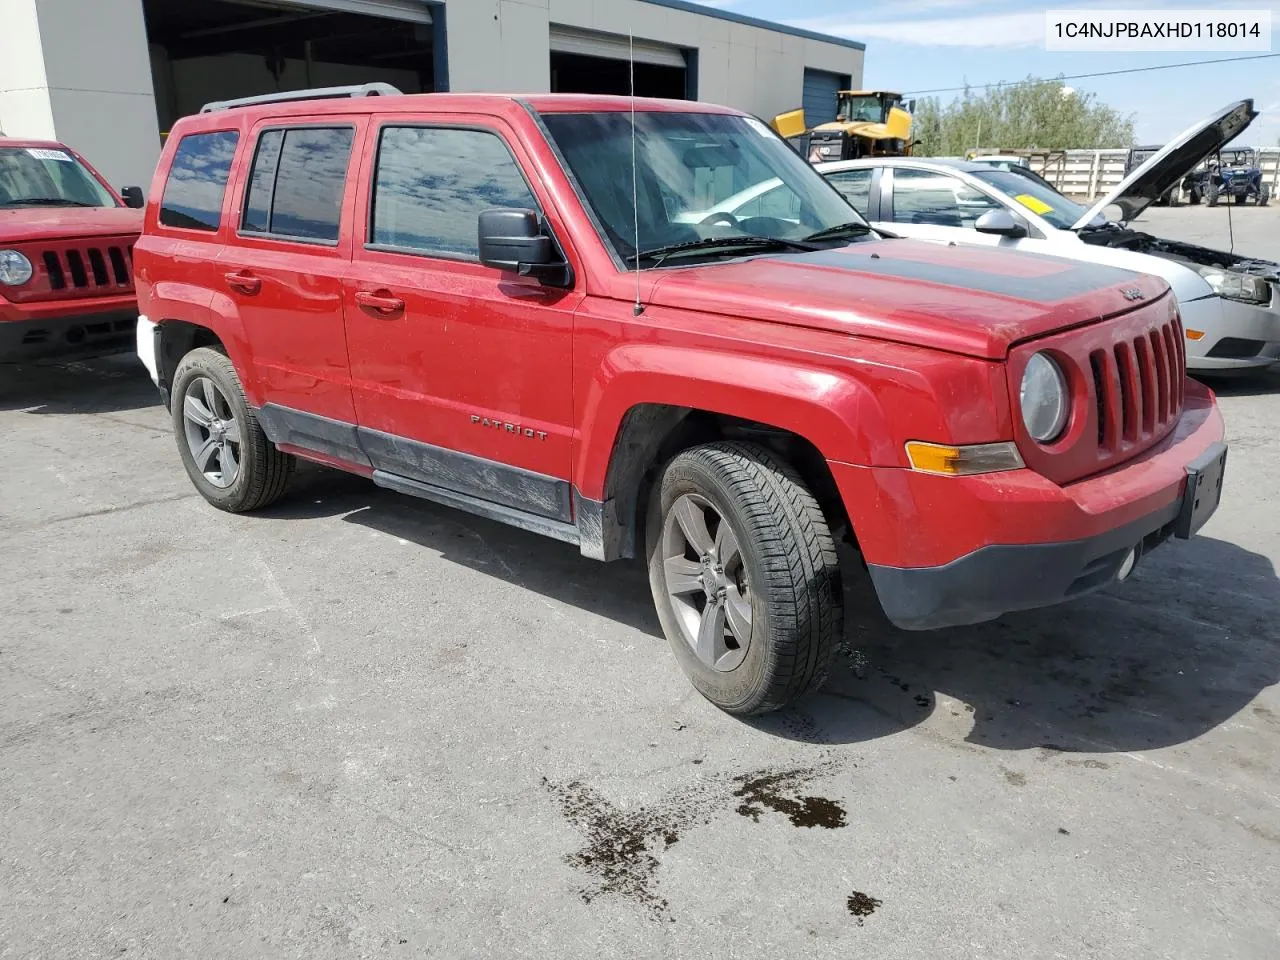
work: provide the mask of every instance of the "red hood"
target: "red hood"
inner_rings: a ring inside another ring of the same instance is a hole
[[[1169,288],[1162,280],[1110,267],[1024,253],[896,239],[862,243],[811,253],[783,254],[667,271],[653,289],[652,302],[663,306],[765,320],[935,348],[977,357],[1002,360],[1014,343],[1131,310],[1162,297]]]
[[[143,210],[124,207],[102,208],[72,207],[24,207],[20,208],[0,209],[0,247],[24,242],[99,236],[118,236],[141,233],[143,219]]]

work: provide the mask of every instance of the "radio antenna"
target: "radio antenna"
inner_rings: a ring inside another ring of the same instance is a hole
[[[644,311],[641,294],[640,255],[638,204],[637,143],[634,62],[634,32],[629,28],[629,79],[631,132],[631,160],[632,172],[635,275],[636,288],[633,316],[639,317]]]

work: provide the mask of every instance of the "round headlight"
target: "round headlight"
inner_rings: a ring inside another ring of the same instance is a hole
[[[16,250],[0,250],[0,285],[13,286],[19,286],[28,282],[33,277],[33,269],[31,263],[26,256]]]
[[[1031,437],[1041,443],[1048,443],[1058,438],[1066,425],[1069,413],[1069,399],[1066,378],[1058,364],[1050,357],[1042,352],[1032,356],[1025,369],[1020,388],[1020,405],[1024,424]]]

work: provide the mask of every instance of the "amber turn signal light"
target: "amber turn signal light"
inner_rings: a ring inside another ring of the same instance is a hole
[[[904,446],[913,470],[927,473],[951,476],[962,476],[1021,469],[1024,463],[1014,443],[1006,442],[961,446],[951,446],[911,440]]]
[[[1205,332],[1188,328],[1185,331],[1186,338],[1193,341],[1198,341],[1204,337]]]

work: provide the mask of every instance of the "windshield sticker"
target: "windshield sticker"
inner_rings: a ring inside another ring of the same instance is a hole
[[[1026,194],[1016,195],[1015,199],[1024,206],[1039,215],[1043,215],[1052,212],[1054,208],[1043,201],[1033,196]]]
[[[773,132],[762,122],[756,118],[752,117],[745,117],[746,124],[754,131],[761,136],[773,139]]]
[[[28,148],[26,152],[35,159],[40,160],[46,160],[66,162],[74,162],[73,158],[65,152],[57,150],[50,149]]]

